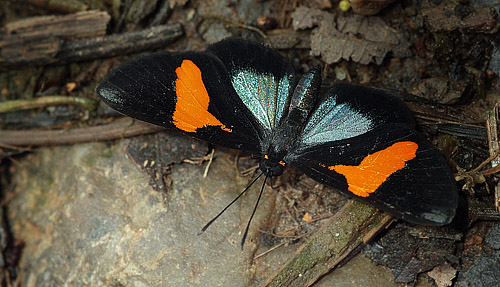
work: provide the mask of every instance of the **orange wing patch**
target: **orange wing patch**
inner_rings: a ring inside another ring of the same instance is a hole
[[[348,190],[361,197],[367,197],[372,193],[379,188],[381,184],[385,182],[390,175],[399,170],[405,167],[406,162],[415,158],[418,146],[416,143],[409,141],[398,142],[385,149],[366,156],[358,166],[337,165],[327,167],[331,170],[334,170],[338,173],[344,175],[348,184]]]
[[[224,131],[231,132],[233,131],[224,125],[208,111],[208,108],[210,99],[202,79],[200,70],[191,60],[183,60],[181,66],[176,69],[177,79],[175,82],[177,99],[175,111],[172,117],[174,125],[181,130],[188,132],[196,132],[197,129],[207,126],[220,126]]]

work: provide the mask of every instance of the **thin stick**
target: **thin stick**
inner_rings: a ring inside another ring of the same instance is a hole
[[[203,174],[203,178],[206,178],[208,174],[209,169],[213,160],[215,149],[212,149],[211,153],[210,153],[208,162]]]
[[[13,112],[13,111],[24,110],[47,107],[48,106],[67,105],[71,105],[78,106],[90,111],[94,111],[97,106],[97,101],[93,99],[88,98],[67,96],[61,96],[56,95],[52,96],[46,96],[32,99],[28,100],[14,100],[2,102],[0,104],[0,113]]]
[[[289,242],[283,242],[281,243],[276,245],[272,247],[268,250],[260,254],[256,255],[253,259],[254,260],[259,258],[265,255],[282,246],[288,243]]]
[[[4,145],[19,146],[38,146],[70,144],[117,139],[143,134],[157,132],[165,129],[165,128],[139,121],[135,121],[134,125],[130,125],[130,119],[124,119],[106,125],[77,128],[65,130],[0,130],[0,144]]]

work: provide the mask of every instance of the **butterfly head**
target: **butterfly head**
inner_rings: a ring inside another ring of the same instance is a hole
[[[270,158],[268,155],[265,155],[261,160],[259,164],[259,166],[263,173],[267,175],[268,176],[278,176],[282,174],[286,165],[284,161]]]

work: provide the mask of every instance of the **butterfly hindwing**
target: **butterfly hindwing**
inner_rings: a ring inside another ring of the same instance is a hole
[[[337,84],[322,97],[315,110],[309,118],[300,138],[300,148],[332,141],[340,140],[357,136],[367,132],[381,125],[388,123],[403,123],[410,127],[414,127],[414,120],[408,108],[399,100],[389,95],[385,90],[366,87],[350,84]]]
[[[435,148],[414,130],[414,122],[407,108],[398,100],[391,97],[381,90],[351,85],[344,84],[336,86],[327,93],[311,116],[297,147],[289,156],[288,161],[303,171],[312,178],[341,192],[358,198],[398,217],[414,223],[433,225],[442,225],[448,223],[453,218],[457,204],[457,190],[453,177],[443,158]]]

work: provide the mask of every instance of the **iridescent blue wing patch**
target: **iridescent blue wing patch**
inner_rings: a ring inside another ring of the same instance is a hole
[[[228,39],[215,44],[209,47],[207,51],[217,56],[225,65],[230,75],[232,84],[236,92],[242,101],[255,117],[267,133],[279,125],[282,118],[286,115],[289,99],[293,86],[294,72],[292,67],[289,62],[285,58],[275,51],[258,44],[238,39]]]
[[[406,106],[400,101],[388,95],[384,90],[370,89],[360,86],[349,84],[336,84],[333,88],[328,91],[318,104],[316,109],[312,113],[306,126],[299,140],[302,148],[308,147],[334,141],[338,141],[358,136],[368,132],[385,124],[394,123],[402,123],[412,127],[414,126],[414,121]]]
[[[311,145],[320,144],[329,141],[338,141],[344,139],[351,138],[370,131],[373,127],[373,121],[366,115],[364,115],[354,109],[346,103],[337,104],[337,95],[333,95],[330,97],[324,99],[318,106],[315,112],[311,115],[301,138],[302,143],[306,145]]]

